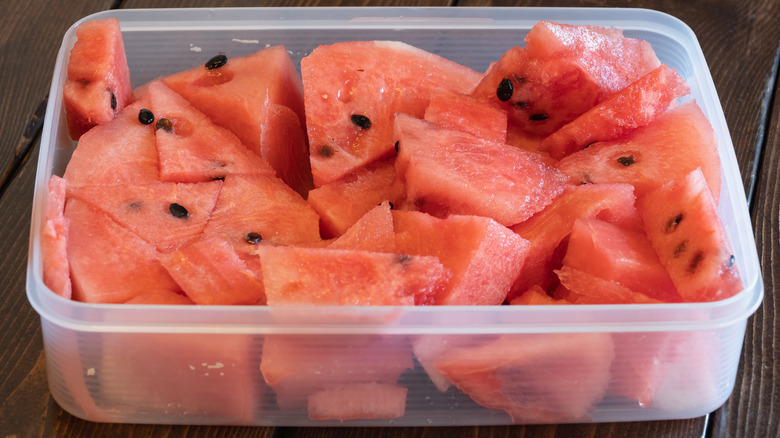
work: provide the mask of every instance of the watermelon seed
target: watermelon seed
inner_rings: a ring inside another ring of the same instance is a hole
[[[412,259],[411,255],[405,254],[399,254],[395,261],[400,264],[405,264],[409,263]]]
[[[172,215],[177,218],[181,219],[185,219],[189,217],[189,213],[186,208],[181,205],[177,203],[171,203],[169,206],[169,210]]]
[[[732,268],[735,263],[735,256],[733,255],[731,255],[727,264],[727,268]]]
[[[168,119],[164,117],[158,120],[156,124],[156,129],[162,129],[166,131],[167,132],[173,132],[173,126],[172,122]]]
[[[523,101],[519,101],[515,103],[515,105],[516,107],[525,109],[529,108],[529,104],[527,102]]]
[[[677,258],[678,257],[686,250],[688,241],[687,239],[683,241],[676,247],[675,248],[673,252],[673,257]]]
[[[333,156],[335,152],[333,148],[328,145],[323,145],[319,150],[319,155],[324,158],[328,158]]]
[[[205,67],[210,70],[224,66],[227,62],[227,58],[225,54],[220,54],[215,56],[210,59],[205,63]]]
[[[546,114],[542,113],[538,113],[530,116],[529,119],[532,121],[542,121],[548,119],[549,116]]]
[[[683,214],[681,213],[672,218],[667,224],[666,227],[666,232],[669,233],[675,230],[683,218]]]
[[[394,206],[392,202],[388,201],[390,211],[391,210],[395,209],[394,208]],[[733,256],[732,257],[733,259]]]
[[[635,163],[635,160],[633,155],[628,155],[630,156],[626,156],[617,158],[617,161],[624,166],[628,167],[629,166]]]
[[[110,102],[111,108],[112,110],[116,110],[117,106],[117,102],[115,94],[112,91],[110,98]]]
[[[142,201],[135,201],[128,204],[128,208],[131,210],[138,210],[142,207],[143,203]]]
[[[261,242],[262,240],[262,235],[256,232],[250,232],[245,235],[245,239],[247,243],[252,244],[257,244]]]
[[[396,152],[399,152],[400,144],[399,140],[398,142],[397,140],[394,145],[394,148]]]
[[[363,115],[356,114],[352,114],[351,119],[352,123],[362,129],[369,129],[371,126],[371,122],[369,118]]]
[[[145,108],[139,111],[138,119],[142,124],[147,125],[151,124],[154,120],[154,114],[149,110]]]
[[[499,100],[503,102],[508,101],[512,97],[513,93],[513,85],[511,80],[505,77],[499,84],[497,88],[496,95]]]
[[[704,255],[702,251],[698,251],[692,258],[690,263],[688,267],[688,272],[693,273],[694,273],[704,258]]]

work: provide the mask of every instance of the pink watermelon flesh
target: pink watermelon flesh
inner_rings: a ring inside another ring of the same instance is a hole
[[[407,196],[421,210],[440,217],[449,214],[476,215],[490,217],[499,223],[508,226],[522,222],[541,210],[564,190],[565,177],[556,170],[546,165],[539,156],[504,144],[488,142],[466,133],[439,128],[426,122],[400,113],[395,120],[395,137],[399,143],[399,154],[396,160],[397,176],[406,182]]]
[[[499,305],[503,303],[510,288],[522,265],[529,247],[529,242],[491,219],[485,217],[452,215],[442,220],[424,213],[412,211],[394,211],[393,216],[398,251],[405,253],[428,256],[437,256],[443,265],[453,273],[448,286],[442,293],[434,298],[434,305]]]
[[[404,415],[406,403],[407,388],[392,384],[370,382],[368,383],[356,383],[333,388],[327,388],[310,395],[308,399],[308,417],[313,420],[338,420],[342,421],[362,419],[384,419],[399,418]]]
[[[48,193],[46,209],[46,220],[41,231],[41,255],[43,267],[43,281],[53,292],[69,300],[72,296],[72,289],[69,266],[67,256],[67,248],[69,221],[64,215],[66,192],[66,181],[60,177],[53,175],[48,183]]]
[[[163,78],[163,82],[219,125],[231,131],[252,151],[267,160],[286,183],[303,196],[312,188],[305,134],[303,132],[305,125],[301,79],[297,72],[287,51],[283,46],[274,46],[246,56],[229,58],[223,66],[211,69],[201,66]],[[292,119],[289,112],[280,109],[274,105],[286,107],[298,117]],[[301,130],[300,136],[293,130],[297,128]]]
[[[277,404],[283,409],[306,407],[311,396],[329,388],[342,388],[355,385],[378,383],[394,385],[403,371],[414,367],[409,344],[403,336],[350,335],[316,336],[274,335],[265,337],[261,359],[260,369],[267,384],[273,388],[276,393]]]
[[[233,133],[215,124],[205,115],[160,81],[153,81],[148,86],[148,94],[152,111],[155,116],[155,138],[158,155],[161,181],[194,183],[223,178],[228,174],[275,174],[274,170],[267,162],[248,150]]]
[[[725,299],[741,291],[743,286],[735,264],[735,259],[705,177],[699,168],[679,179],[669,182],[654,190],[638,201],[638,210],[645,224],[645,230],[662,263],[668,271],[680,294],[686,301],[713,301]]]
[[[402,254],[374,253],[369,251],[295,247],[280,247],[262,246],[258,248],[268,305],[411,305],[432,304],[435,297],[443,291],[451,274],[435,257]]]
[[[488,408],[505,410],[515,423],[550,423],[566,421],[585,421],[589,412],[604,397],[610,377],[610,367],[614,354],[612,338],[609,334],[595,333],[568,334],[499,335],[492,338],[487,337],[480,345],[450,348],[441,354],[434,362],[436,369],[476,402]]]
[[[144,99],[127,106],[110,122],[93,129],[81,137],[74,151],[63,176],[69,187],[85,185],[137,185],[159,180],[158,160],[153,125],[142,124],[139,120],[140,109],[149,108],[149,101]]]
[[[133,93],[120,25],[116,18],[107,18],[102,20],[90,20],[79,24],[76,30],[77,40],[71,50],[67,66],[68,77],[63,89],[63,100],[69,134],[73,140],[77,140],[86,132],[95,126],[107,123],[120,111],[133,100]]]
[[[553,295],[555,299],[574,304],[635,304],[640,303],[644,304],[659,303],[664,302],[631,289],[615,281],[598,277],[588,272],[574,268],[564,264],[560,269],[554,270],[559,279],[560,283]],[[677,297],[675,301],[681,301]]]
[[[552,270],[556,267],[553,262],[555,252],[570,233],[574,222],[579,218],[602,216],[611,212],[612,220],[618,222],[626,222],[636,215],[634,203],[633,187],[627,184],[595,184],[589,185],[571,186],[545,209],[527,221],[512,227],[513,231],[529,241],[531,245],[523,266],[507,297],[510,301],[536,284],[547,290],[555,285],[551,283]]]
[[[586,183],[604,183],[625,182],[635,186],[635,195],[640,198],[653,189],[672,179],[680,179],[696,168],[701,168],[716,204],[720,196],[721,176],[720,162],[715,134],[705,115],[694,101],[690,101],[661,115],[644,127],[638,128],[622,138],[610,141],[596,143],[561,160],[557,167],[579,181]]]
[[[483,139],[499,143],[506,143],[507,133],[507,113],[485,102],[480,101],[473,97],[445,88],[438,88],[431,92],[430,102],[424,113],[423,119],[442,128],[464,131]]]
[[[582,271],[602,279],[615,282],[633,291],[664,302],[681,302],[682,298],[677,292],[675,286],[666,270],[661,264],[650,242],[643,232],[627,230],[613,224],[594,218],[575,220],[568,243],[566,255],[563,260],[563,266]]]
[[[131,231],[162,252],[169,252],[199,237],[204,230],[216,203],[222,184],[221,180],[202,183],[165,183],[159,182],[142,185],[88,186],[75,187],[70,192],[71,198],[78,198],[109,215],[116,222]]]
[[[397,252],[396,239],[393,224],[393,216],[391,212],[391,208],[389,202],[384,202],[370,210],[343,234],[329,243],[327,247],[330,249],[347,249],[394,253]]]
[[[498,61],[490,67],[472,94],[479,99],[490,102],[507,111],[511,120],[519,125],[523,131],[539,135],[548,135],[554,132],[612,94],[622,89],[660,64],[649,43],[636,39],[625,37],[620,29],[562,24],[546,21],[536,23],[525,38],[526,45],[508,50]]]
[[[224,305],[242,305],[265,304],[265,297],[261,271],[252,269],[244,262],[231,244],[215,236],[203,238],[179,248],[175,251],[161,256],[160,262],[181,287],[186,295],[197,304]]]
[[[558,159],[582,149],[595,142],[615,139],[635,128],[646,125],[677,102],[676,98],[689,94],[690,90],[683,78],[665,64],[663,64],[616,93],[553,133],[542,141],[540,148],[547,151],[553,158]]]
[[[433,89],[441,87],[467,94],[480,79],[479,73],[453,62],[405,43],[390,41],[354,41],[318,47],[301,61],[301,66],[306,106],[306,119],[310,149],[310,158],[314,182],[316,188],[338,179],[369,163],[393,155],[393,119],[398,111],[422,118]]]
[[[93,303],[122,303],[151,290],[166,290],[174,293],[180,291],[179,287],[159,262],[160,253],[151,245],[130,231],[116,223],[110,216],[78,198],[72,198],[67,201],[64,215],[70,222],[68,237],[68,261],[70,266],[74,300]]]
[[[368,165],[340,179],[323,185],[309,192],[307,200],[312,207],[319,215],[322,235],[327,238],[340,236],[366,213],[377,205],[385,201],[389,201],[395,205],[400,205],[405,195],[405,188],[396,181],[395,163],[391,160],[382,160]]]

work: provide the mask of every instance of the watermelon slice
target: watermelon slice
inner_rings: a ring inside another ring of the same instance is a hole
[[[63,89],[63,100],[69,134],[73,140],[77,140],[86,132],[95,126],[107,123],[120,111],[133,100],[133,93],[123,40],[119,23],[115,17],[99,20],[90,20],[79,24],[76,30],[77,40],[71,50],[67,67],[68,77]]]
[[[483,139],[499,143],[506,143],[507,131],[507,114],[502,110],[468,95],[444,88],[438,88],[431,92],[430,102],[425,111],[423,119],[433,124],[446,129],[459,130],[472,134]]]
[[[393,155],[393,118],[398,111],[422,118],[429,101],[431,90],[441,87],[468,94],[480,78],[479,73],[453,62],[405,43],[389,41],[354,41],[318,47],[301,61],[312,172],[316,187],[338,179],[369,163]]]
[[[443,265],[453,273],[448,286],[442,293],[434,298],[434,303],[440,305],[499,305],[503,303],[510,288],[522,265],[530,243],[507,228],[486,217],[453,215],[442,220],[424,213],[412,211],[394,211],[393,215],[398,251],[418,255],[437,256]]]
[[[649,191],[673,179],[680,179],[696,168],[701,168],[716,204],[720,196],[721,176],[720,162],[715,134],[708,120],[694,100],[664,113],[647,125],[631,132],[624,137],[615,140],[596,143],[585,149],[570,155],[559,162],[558,168],[583,183],[602,183],[625,182],[635,186],[635,195],[640,198]]]
[[[563,191],[566,178],[555,169],[548,166],[538,155],[509,146],[480,139],[467,133],[439,128],[427,122],[400,113],[395,120],[395,137],[399,143],[399,153],[395,163],[397,175],[406,183],[408,197],[420,210],[442,217],[448,214],[476,215],[489,217],[501,224],[508,226],[522,222],[541,210]]]
[[[155,128],[155,137],[160,169],[161,181],[186,182],[190,183],[210,181],[223,178],[228,174],[275,174],[274,170],[267,162],[248,150],[234,134],[227,130],[214,124],[209,118],[160,81],[154,81],[149,84],[147,89],[151,107],[156,119]]]
[[[199,67],[163,78],[163,82],[219,125],[231,131],[252,151],[267,160],[276,171],[278,176],[304,197],[312,187],[308,159],[308,150],[303,132],[305,125],[301,79],[284,46],[274,46],[246,56],[230,58],[224,64],[219,57]],[[273,106],[278,105],[288,108],[290,113]],[[301,134],[294,134],[297,129]]]
[[[327,388],[310,395],[308,399],[308,414],[310,419],[317,420],[338,420],[343,421],[361,419],[382,419],[399,418],[404,415],[406,402],[407,388],[392,384],[371,382],[367,383],[356,383],[334,388]]]
[[[561,24],[548,21],[541,21],[534,25],[525,38],[526,46],[512,48],[490,67],[472,94],[479,99],[491,102],[507,111],[511,120],[524,131],[538,135],[549,135],[585,112],[592,107],[636,80],[660,64],[652,48],[648,42],[623,36],[622,31],[615,28]]]
[[[735,264],[735,259],[705,177],[699,168],[680,179],[669,182],[654,190],[638,201],[638,210],[644,222],[646,232],[662,263],[669,272],[678,292],[688,301],[713,301],[725,299],[741,291],[743,286]]]
[[[393,253],[397,252],[396,238],[393,223],[393,218],[389,201],[383,203],[373,208],[354,224],[342,235],[328,244],[327,248],[334,249],[354,249],[378,252],[384,252]]]
[[[52,174],[49,184],[46,212],[46,220],[41,233],[41,253],[43,268],[43,282],[55,293],[67,299],[72,298],[72,287],[69,266],[67,258],[67,248],[69,221],[64,215],[66,191],[66,180]]]
[[[635,128],[646,125],[671,106],[676,104],[676,99],[689,93],[690,89],[684,79],[664,63],[616,93],[550,135],[541,142],[540,148],[548,152],[552,158],[558,159],[584,148],[592,143],[614,139]]]

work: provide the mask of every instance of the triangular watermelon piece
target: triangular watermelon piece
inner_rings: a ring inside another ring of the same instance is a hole
[[[327,247],[331,249],[356,249],[377,252],[386,252],[393,253],[397,252],[396,239],[393,224],[393,216],[389,202],[384,202],[370,210],[354,224],[343,234],[329,243]]]
[[[66,196],[66,181],[53,174],[48,185],[48,194],[46,208],[46,221],[41,231],[41,255],[43,267],[43,280],[48,287],[57,294],[67,299],[72,298],[72,287],[67,256],[67,248],[69,221],[64,215]]]
[[[259,156],[249,151],[233,133],[215,124],[204,114],[160,81],[154,81],[148,85],[148,95],[155,118],[155,137],[160,169],[161,181],[184,182],[190,183],[210,181],[223,178],[228,174],[251,174],[256,173],[275,174],[274,169]]]
[[[310,148],[310,157],[315,187],[338,179],[371,162],[393,155],[393,118],[398,111],[422,118],[432,89],[442,87],[468,94],[481,77],[479,73],[449,60],[404,43],[392,41],[353,41],[318,47],[301,61],[301,67],[306,105],[306,119]]]

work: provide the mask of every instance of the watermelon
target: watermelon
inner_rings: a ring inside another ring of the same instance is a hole
[[[555,299],[562,300],[574,304],[644,304],[661,303],[664,302],[633,290],[615,281],[598,277],[592,273],[569,266],[565,264],[559,269],[554,270],[559,279],[560,283],[553,295]],[[675,301],[681,301],[677,297]]]
[[[76,29],[77,40],[70,52],[67,69],[68,76],[63,88],[63,98],[69,135],[73,140],[77,140],[94,126],[108,123],[127,105],[133,100],[133,93],[123,40],[118,20],[112,17],[100,20],[90,20],[79,24]]]
[[[624,88],[660,64],[650,44],[646,41],[625,37],[620,29],[591,26],[561,24],[548,21],[540,21],[532,27],[525,39],[525,46],[512,48],[503,54],[499,60],[490,67],[472,93],[477,98],[491,103],[505,110],[512,122],[528,133],[545,136],[551,134],[611,95]]]
[[[395,120],[395,137],[399,143],[399,152],[395,163],[397,175],[406,183],[407,197],[420,210],[442,217],[450,214],[477,215],[489,217],[506,226],[522,222],[541,210],[563,191],[565,184],[565,177],[555,169],[549,166],[537,155],[503,144],[490,142],[463,132],[444,129],[400,113]]]
[[[393,253],[397,252],[396,237],[394,230],[394,223],[389,202],[383,202],[370,210],[354,224],[343,234],[329,243],[327,247],[331,249],[356,249],[377,252],[386,252]]]
[[[614,94],[550,135],[541,142],[540,149],[547,151],[551,157],[558,159],[582,149],[595,142],[615,139],[635,128],[645,125],[676,103],[676,99],[689,93],[690,89],[683,78],[665,64],[663,64]]]
[[[217,56],[198,67],[162,78],[163,82],[219,125],[233,132],[250,150],[267,160],[276,171],[278,176],[303,197],[312,188],[306,141],[302,86],[300,78],[284,46],[273,46],[246,56],[229,58]],[[289,111],[274,106],[286,107]]]
[[[668,271],[680,294],[688,301],[712,301],[721,300],[734,295],[742,290],[742,282],[735,263],[735,258],[717,211],[716,205],[704,174],[699,168],[679,179],[671,181],[654,190],[638,201],[638,210],[645,224],[645,230],[662,264]]]
[[[41,235],[41,253],[43,268],[43,282],[55,293],[67,299],[72,298],[72,287],[67,256],[67,247],[69,220],[64,215],[66,192],[66,181],[60,177],[53,175],[49,181],[45,220]]]
[[[528,290],[524,292],[520,295],[512,299],[509,303],[511,305],[549,305],[572,304],[568,301],[554,298],[550,295],[538,285],[534,285]]]
[[[701,168],[716,204],[720,195],[721,177],[720,160],[717,150],[717,140],[711,125],[695,101],[690,101],[664,113],[645,126],[632,131],[624,137],[609,141],[598,142],[585,149],[570,155],[560,161],[557,168],[583,183],[606,183],[623,182],[633,184],[637,198],[641,198],[644,194],[670,180],[681,178],[696,168]]]
[[[398,385],[383,383],[371,382],[367,383],[356,383],[334,388],[327,388],[309,395],[308,402],[308,417],[314,420],[337,420],[341,421],[361,419],[382,419],[399,418],[404,415],[406,402],[407,388]]]
[[[445,88],[439,88],[432,91],[429,104],[424,113],[423,119],[439,127],[467,132],[483,139],[499,143],[506,143],[507,131],[507,113],[487,103],[468,95]]]
[[[145,304],[168,305],[191,305],[196,304],[184,294],[172,292],[168,290],[154,290],[140,294],[125,302],[125,304]]]
[[[393,217],[398,251],[410,254],[436,256],[446,268],[453,273],[446,290],[434,297],[434,304],[443,305],[499,305],[503,303],[510,288],[522,265],[530,244],[518,235],[491,219],[485,217],[453,215],[441,220],[424,213],[412,211],[393,211]]]
[[[441,57],[404,43],[392,41],[356,41],[320,46],[301,60],[301,72],[304,85],[305,108],[313,178],[316,188],[338,179],[370,163],[393,155],[393,120],[396,113],[405,113],[419,118],[423,117],[433,89],[443,87],[462,93],[469,93],[480,78],[479,73]]]

